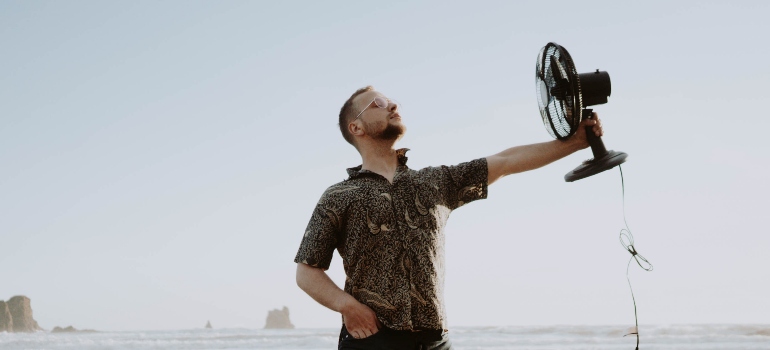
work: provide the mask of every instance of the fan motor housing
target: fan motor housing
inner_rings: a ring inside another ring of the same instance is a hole
[[[598,68],[595,72],[578,74],[581,88],[583,107],[584,107],[608,103],[608,98],[611,94],[611,81],[609,75],[606,71],[599,71]]]

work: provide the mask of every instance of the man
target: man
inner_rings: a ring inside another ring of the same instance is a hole
[[[357,149],[362,159],[362,165],[348,170],[349,178],[328,188],[321,197],[312,215],[296,257],[298,286],[318,302],[341,314],[343,322],[338,349],[452,349],[448,338],[443,296],[444,260],[444,241],[443,228],[451,211],[471,201],[486,198],[488,185],[507,175],[539,168],[588,146],[584,127],[579,127],[577,133],[567,140],[513,147],[494,155],[453,166],[430,167],[419,170],[409,169],[406,165],[405,149],[395,149],[394,145],[404,135],[406,128],[399,113],[399,105],[370,86],[357,90],[345,103],[338,116],[342,136]],[[325,273],[331,261],[334,249],[339,251],[347,275],[343,291]],[[585,119],[580,126],[592,126],[597,137],[603,135],[599,119],[594,115],[593,119]]]

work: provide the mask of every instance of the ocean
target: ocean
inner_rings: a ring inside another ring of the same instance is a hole
[[[0,350],[40,349],[73,349],[84,350],[107,349],[119,350],[130,349],[287,349],[306,350],[336,349],[339,329],[304,329],[282,330],[246,329],[189,329],[191,330],[106,332],[86,333],[0,333]],[[637,341],[634,336],[623,337],[628,328],[616,326],[558,326],[461,327],[452,329],[449,335],[456,350],[469,349],[613,349],[634,350]],[[641,326],[640,350],[666,349],[677,350],[745,349],[770,350],[770,325],[671,325]]]

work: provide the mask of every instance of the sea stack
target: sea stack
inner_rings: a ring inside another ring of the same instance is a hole
[[[0,332],[13,332],[13,323],[10,311],[8,305],[5,301],[0,300]]]
[[[65,328],[62,328],[58,326],[57,326],[50,332],[53,333],[86,333],[97,332],[94,330],[87,329],[83,330],[80,330],[76,329],[72,326],[69,326]]]
[[[14,296],[6,302],[0,301],[0,331],[17,332],[34,332],[40,330],[42,330],[33,318],[30,299],[25,296]]]
[[[212,327],[210,321],[207,321],[207,324],[205,326],[206,329],[212,329]]]
[[[282,310],[276,309],[269,311],[267,317],[266,322],[265,329],[294,329],[294,325],[290,322],[289,315],[289,310],[285,305]]]

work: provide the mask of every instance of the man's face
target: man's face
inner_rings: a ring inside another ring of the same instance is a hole
[[[354,99],[354,104],[358,107],[357,110],[363,110],[358,119],[362,124],[363,129],[366,134],[377,140],[397,140],[401,138],[406,131],[406,127],[402,122],[398,105],[377,91],[368,91],[361,94]],[[377,97],[383,98],[387,102],[387,106],[384,108],[379,107],[373,100]]]

